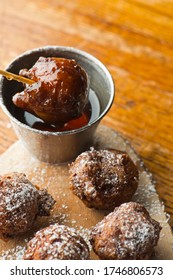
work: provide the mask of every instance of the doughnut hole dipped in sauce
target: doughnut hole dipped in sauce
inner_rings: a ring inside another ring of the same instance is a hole
[[[22,69],[19,73],[20,75],[31,79],[36,82],[31,85],[27,85],[23,91],[15,94],[13,97],[13,103],[18,107],[34,115],[44,121],[38,129],[46,130],[45,123],[49,129],[49,125],[54,125],[60,131],[74,129],[86,125],[89,120],[85,113],[88,103],[88,77],[85,71],[74,60],[62,58],[50,57],[40,57],[31,69]],[[70,121],[71,127],[67,126]]]

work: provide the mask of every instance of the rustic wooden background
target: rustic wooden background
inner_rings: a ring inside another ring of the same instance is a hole
[[[161,0],[73,0],[60,1],[56,0],[17,0],[0,1],[0,68],[3,68],[20,53],[33,48],[46,45],[59,45],[72,46],[87,51],[102,61],[110,71],[114,79],[116,87],[116,95],[114,103],[110,111],[104,119],[102,123],[122,133],[131,143],[144,161],[147,167],[152,173],[157,182],[157,190],[161,199],[164,203],[168,214],[170,214],[170,223],[173,227],[173,14],[173,1]],[[4,152],[17,139],[4,113],[0,109],[0,153]]]

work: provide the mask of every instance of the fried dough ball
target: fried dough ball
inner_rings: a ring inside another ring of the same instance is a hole
[[[82,115],[84,108],[88,101],[88,80],[86,72],[73,60],[64,58],[48,57],[40,57],[30,70],[22,69],[19,74],[37,82],[35,84],[27,85],[23,92],[18,93],[13,96],[13,102],[16,106],[37,116],[47,123],[54,124],[63,124]]]
[[[130,203],[125,203],[118,207],[116,207],[114,211],[108,215],[91,230],[91,242],[94,252],[98,255],[100,259],[119,260],[132,260],[136,259],[141,260],[150,258],[153,252],[153,248],[157,245],[161,228],[160,224],[158,222],[151,218],[145,207],[137,203],[133,202],[128,202]]]
[[[23,259],[28,260],[58,260],[56,259],[63,260],[84,260],[89,259],[89,250],[88,246],[82,237],[72,228],[63,225],[55,224],[41,230],[37,232],[34,238],[30,240],[25,251]]]
[[[87,151],[79,155],[76,159],[70,166],[69,170],[70,176],[70,185],[73,192],[76,195],[89,207],[93,207],[99,209],[113,209],[114,207],[119,205],[130,200],[135,192],[138,186],[138,170],[136,166],[129,157],[127,153],[114,150],[96,150],[93,148],[89,151]]]
[[[37,216],[48,216],[55,202],[53,198],[48,194],[46,190],[40,190],[37,188],[27,179],[25,174],[21,173],[13,172],[0,177],[0,234],[7,237],[24,233],[31,229]]]

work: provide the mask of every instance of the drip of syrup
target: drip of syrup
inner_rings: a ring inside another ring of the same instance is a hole
[[[51,125],[44,122],[44,121],[25,111],[22,111],[15,107],[15,111],[14,113],[15,117],[23,123],[35,129],[45,131],[55,132],[59,132],[68,131],[80,128],[92,122],[99,117],[100,113],[100,104],[97,96],[95,92],[91,89],[90,88],[89,97],[89,101],[85,108],[83,113],[79,118],[71,120],[63,125],[64,126],[55,125]]]
[[[37,121],[33,123],[32,128],[34,128],[40,130],[54,132],[59,132],[68,131],[80,128],[88,124],[90,118],[91,112],[89,108],[88,109],[87,111],[85,108],[85,111],[79,118],[71,120],[63,125],[64,126],[54,125],[46,124],[46,123],[41,121]],[[26,113],[25,116],[26,118]]]

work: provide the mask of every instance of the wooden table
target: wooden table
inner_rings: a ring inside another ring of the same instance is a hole
[[[157,190],[161,199],[165,204],[167,213],[170,214],[170,223],[173,227],[173,106],[173,22],[172,18],[173,0],[133,0],[129,1],[121,0],[69,0],[63,1],[57,0],[27,0],[7,0],[0,2],[0,23],[1,29],[0,36],[0,68],[4,68],[15,57],[26,50],[45,45],[59,45],[72,46],[88,52],[100,59],[107,67],[113,76],[116,87],[116,95],[114,104],[102,123],[122,133],[131,143],[144,161],[147,167],[152,173],[157,182]],[[0,110],[0,153],[4,152],[17,139],[4,113]]]

